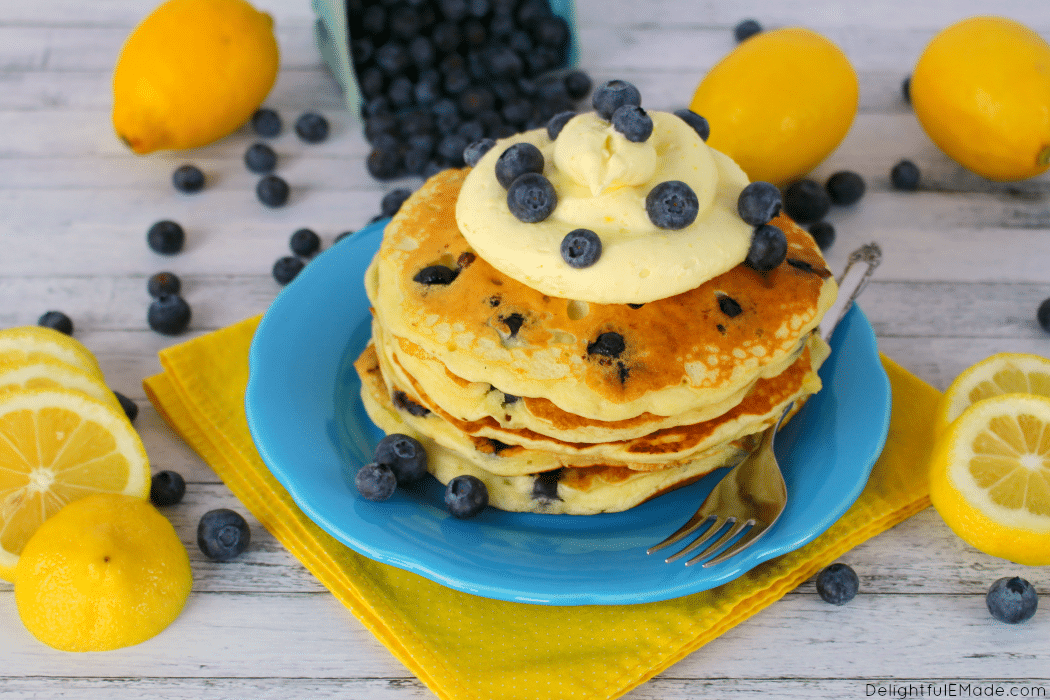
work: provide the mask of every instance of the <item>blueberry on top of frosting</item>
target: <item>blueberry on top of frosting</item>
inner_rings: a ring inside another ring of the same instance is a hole
[[[500,184],[505,188],[509,188],[518,177],[526,173],[542,173],[544,166],[544,157],[539,148],[530,143],[522,142],[513,145],[506,149],[498,158],[495,165],[495,175]]]
[[[615,110],[624,105],[641,105],[641,94],[634,85],[626,81],[620,80],[610,80],[599,86],[595,91],[592,98],[592,105],[600,117],[606,120],[611,120]]]
[[[566,263],[574,268],[582,268],[591,266],[598,260],[601,254],[602,246],[599,236],[591,230],[583,228],[578,228],[567,234],[561,243],[560,250],[562,256]]]
[[[620,107],[613,113],[612,122],[615,129],[629,141],[636,143],[644,142],[651,136],[653,129],[653,122],[650,116],[640,106],[628,104]]]
[[[528,223],[536,223],[544,220],[554,211],[557,201],[557,194],[551,182],[541,174],[534,172],[526,172],[515,179],[508,189],[507,196],[507,204],[512,214],[521,221]]]
[[[685,183],[681,181],[666,181],[655,186],[646,197],[646,209],[652,223],[660,228],[676,230],[682,229],[693,223],[697,216],[699,208],[698,198],[693,190]]]

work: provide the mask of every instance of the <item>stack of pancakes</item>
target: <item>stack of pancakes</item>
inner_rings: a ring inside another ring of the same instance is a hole
[[[758,272],[742,264],[687,292],[642,304],[596,304],[548,296],[501,273],[474,252],[457,227],[456,200],[468,170],[439,172],[413,194],[386,228],[383,242],[365,276],[373,313],[373,339],[357,361],[365,409],[380,429],[415,436],[427,450],[429,471],[444,484],[459,474],[472,474],[486,483],[491,506],[510,511],[581,514],[621,511],[736,462],[757,445],[756,435],[775,422],[787,405],[820,390],[817,370],[829,351],[814,331],[836,294],[836,286],[812,237],[782,215],[772,222],[787,234],[787,260],[769,272]]]

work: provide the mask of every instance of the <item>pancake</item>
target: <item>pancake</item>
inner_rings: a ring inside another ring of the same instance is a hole
[[[445,365],[452,374],[468,382],[489,384],[512,396],[546,399],[563,412],[599,421],[622,421],[646,414],[673,416],[742,397],[757,379],[776,376],[835,299],[836,286],[811,236],[784,217],[773,220],[788,237],[788,261],[763,274],[741,264],[690,291],[641,305],[585,303],[546,295],[502,274],[474,253],[459,231],[455,217],[456,199],[467,171],[450,169],[433,176],[405,202],[386,230],[383,242],[366,275],[366,288],[376,316],[390,334],[417,345]],[[425,283],[420,272],[435,265],[446,268],[445,283]]]

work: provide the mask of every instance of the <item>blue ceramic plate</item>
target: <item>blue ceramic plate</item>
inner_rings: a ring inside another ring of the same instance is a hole
[[[246,410],[253,438],[265,463],[304,512],[325,531],[367,557],[406,569],[453,588],[489,598],[554,605],[647,603],[698,592],[730,581],[764,561],[800,547],[818,536],[846,511],[862,490],[888,433],[890,385],[879,360],[873,330],[859,308],[854,307],[839,325],[833,340],[833,353],[820,371],[825,386],[781,432],[776,444],[791,499],[781,518],[760,542],[726,563],[706,569],[665,563],[661,555],[646,556],[645,549],[671,533],[694,512],[723,471],[622,513],[581,516],[520,514],[488,508],[476,518],[461,521],[448,515],[443,505],[443,487],[432,477],[414,489],[399,489],[390,500],[375,504],[358,496],[352,478],[383,434],[368,419],[359,398],[360,385],[352,364],[370,337],[370,313],[362,282],[363,273],[381,240],[383,221],[338,243],[311,262],[276,299],[261,322],[251,348]]]

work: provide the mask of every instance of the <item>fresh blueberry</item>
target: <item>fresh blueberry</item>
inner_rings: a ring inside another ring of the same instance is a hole
[[[350,44],[351,55],[356,68],[367,64],[374,54],[375,45],[370,36],[361,37],[353,38]]]
[[[271,109],[265,108],[261,108],[254,113],[251,119],[251,124],[254,131],[259,135],[263,137],[270,138],[276,137],[281,132],[282,126],[281,120],[277,112]]]
[[[206,556],[216,561],[229,561],[243,552],[248,546],[250,539],[250,529],[244,518],[238,512],[223,508],[207,512],[200,519],[197,531],[197,542],[200,549]]]
[[[548,120],[546,127],[548,135],[551,140],[555,140],[569,120],[576,116],[575,111],[567,110],[556,114]]]
[[[1050,333],[1050,299],[1047,299],[1040,303],[1037,312],[1037,320],[1040,326],[1045,332]]]
[[[373,98],[380,95],[384,88],[386,80],[382,71],[377,66],[371,65],[358,72],[358,81],[362,94],[367,98]]]
[[[526,172],[515,179],[508,189],[507,194],[507,204],[512,214],[521,221],[528,223],[535,223],[545,220],[555,209],[557,202],[557,195],[555,189],[548,179],[538,172]]]
[[[538,43],[548,46],[555,47],[561,47],[567,44],[570,38],[571,32],[568,24],[565,19],[556,15],[550,15],[540,19],[536,24],[533,30],[533,33]]]
[[[833,244],[835,237],[835,230],[833,225],[826,221],[819,221],[812,224],[808,227],[808,231],[822,252]]]
[[[446,93],[456,96],[465,91],[471,84],[471,75],[464,69],[454,69],[444,74],[444,88]]]
[[[38,318],[37,325],[55,330],[67,335],[72,335],[74,328],[71,318],[63,312],[53,310],[46,312]]]
[[[674,114],[691,126],[695,130],[702,140],[706,142],[710,134],[710,127],[708,121],[702,116],[688,109],[674,110]]]
[[[496,179],[505,188],[509,188],[516,179],[526,173],[542,173],[545,164],[544,157],[539,149],[531,143],[524,142],[512,145],[501,153],[494,166]]]
[[[830,176],[824,186],[833,204],[850,205],[855,203],[861,199],[865,192],[865,182],[860,175],[852,171],[839,171]]]
[[[906,103],[910,104],[911,100],[910,91],[910,86],[911,76],[909,75],[904,78],[901,83],[901,89],[902,97]]]
[[[444,497],[444,502],[453,516],[459,518],[468,518],[478,515],[488,504],[489,499],[486,485],[479,479],[471,475],[461,475],[453,478],[447,484]]]
[[[503,118],[508,124],[517,125],[524,125],[531,117],[533,113],[533,102],[527,98],[518,98],[505,103],[501,108],[500,113]]]
[[[464,165],[463,156],[465,149],[469,145],[469,141],[464,137],[455,133],[447,135],[440,140],[437,145],[437,154],[449,165],[453,167],[459,167]]]
[[[463,154],[463,159],[466,165],[474,168],[480,160],[496,143],[492,138],[483,138],[468,145]]]
[[[427,454],[421,443],[413,437],[397,433],[393,433],[384,437],[377,445],[373,458],[375,463],[389,467],[393,472],[398,484],[406,484],[420,479],[427,474]]]
[[[292,281],[302,270],[305,266],[304,262],[299,258],[294,256],[286,256],[278,259],[274,264],[272,268],[272,276],[281,286],[286,285]]]
[[[582,228],[570,232],[563,238],[560,248],[561,254],[566,263],[575,268],[585,268],[594,264],[600,257],[602,250],[601,240],[595,232]]]
[[[920,172],[917,166],[911,160],[903,159],[896,164],[891,170],[891,182],[894,188],[899,190],[912,191],[917,190],[920,179]]]
[[[620,107],[613,113],[611,121],[615,130],[621,133],[628,141],[639,143],[646,141],[653,132],[653,122],[650,116],[638,105],[627,104]]]
[[[289,243],[291,251],[297,256],[308,257],[315,254],[319,250],[321,242],[319,236],[312,230],[307,228],[303,228],[295,231],[290,238]]]
[[[245,164],[249,171],[256,173],[266,173],[272,171],[276,166],[277,156],[274,150],[266,144],[256,143],[249,147],[246,152],[244,158]]]
[[[153,475],[150,488],[150,502],[156,506],[169,506],[179,503],[184,496],[186,488],[185,481],[179,473],[169,470],[164,470]]]
[[[380,207],[383,217],[392,217],[398,212],[405,200],[412,194],[411,190],[404,188],[399,188],[389,192],[382,198]]]
[[[596,354],[614,358],[618,357],[625,351],[626,347],[625,341],[622,335],[612,331],[599,334],[595,340],[588,344],[587,350],[588,354]]]
[[[187,327],[191,318],[191,309],[187,302],[180,296],[175,294],[161,296],[154,299],[149,306],[147,316],[148,324],[152,330],[165,335],[176,335],[182,333]]]
[[[388,22],[391,33],[395,36],[401,39],[408,39],[413,37],[418,34],[423,25],[422,19],[419,13],[415,9],[402,5],[394,8],[390,14]]]
[[[698,215],[699,205],[698,199],[694,191],[684,182],[673,180],[663,182],[655,186],[646,197],[646,207],[648,215],[652,223],[661,228],[675,230],[683,229],[693,223]]]
[[[815,181],[811,179],[803,179],[792,184],[785,190],[783,207],[786,214],[798,223],[803,224],[815,222],[824,218],[830,209],[831,201],[826,190]]]
[[[738,198],[738,213],[744,221],[752,226],[759,226],[766,224],[780,213],[782,208],[782,200],[780,192],[775,186],[767,182],[757,181],[749,184],[741,192]]]
[[[366,160],[366,167],[370,175],[376,179],[384,181],[394,179],[400,175],[403,164],[402,158],[396,149],[389,148],[376,148],[371,151]]]
[[[1031,618],[1037,610],[1038,598],[1035,588],[1025,579],[1018,577],[1003,577],[993,583],[986,596],[986,603],[989,611],[994,618],[1004,623],[1015,624],[1023,622]]]
[[[414,84],[407,76],[401,75],[393,79],[386,92],[388,98],[394,108],[398,109],[411,106],[415,100]]]
[[[426,285],[449,285],[458,275],[458,271],[443,265],[433,265],[422,268],[413,278],[414,281]]]
[[[405,45],[396,40],[392,39],[377,48],[374,57],[374,62],[383,72],[387,76],[392,78],[401,74],[411,66],[412,60]]]
[[[203,172],[196,166],[187,164],[178,167],[174,172],[172,178],[173,184],[176,190],[185,193],[194,193],[203,189],[205,182],[205,178]]]
[[[574,100],[581,100],[591,91],[593,83],[588,74],[580,70],[572,70],[564,76],[564,83],[569,97]]]
[[[637,88],[631,83],[620,80],[610,80],[599,86],[594,92],[592,99],[592,105],[600,117],[606,120],[611,120],[614,112],[622,106],[630,104],[640,106],[641,102],[641,95]]]
[[[302,140],[308,143],[318,143],[324,141],[327,137],[329,133],[329,126],[328,122],[322,115],[315,113],[305,113],[298,118],[295,123],[295,132]]]
[[[415,64],[420,67],[429,66],[436,60],[437,53],[433,43],[427,36],[416,36],[408,43],[408,51],[409,55]]]
[[[762,27],[759,22],[753,19],[745,19],[737,24],[734,29],[734,36],[737,41],[741,42],[762,31]]]
[[[816,589],[821,598],[826,602],[836,605],[842,605],[852,600],[857,594],[859,587],[859,578],[852,568],[842,563],[834,563],[823,569],[816,578]]]
[[[495,106],[496,99],[494,93],[490,90],[484,87],[473,85],[460,93],[458,98],[459,108],[462,113],[468,117],[472,117],[491,109]]]
[[[354,482],[356,488],[361,495],[368,500],[378,502],[389,499],[396,490],[397,480],[390,466],[373,462],[362,466],[355,475]]]
[[[782,263],[786,256],[787,248],[786,238],[782,230],[770,224],[766,224],[756,228],[753,232],[749,250],[744,263],[757,271],[765,272],[773,269]]]
[[[162,220],[152,225],[147,233],[147,241],[150,248],[157,253],[168,255],[176,254],[182,250],[185,238],[184,232],[181,226],[175,222],[168,220]]]
[[[119,392],[113,391],[121,407],[129,421],[133,422],[137,417],[139,410],[137,405],[133,400]]]
[[[462,122],[457,128],[455,134],[465,139],[467,145],[480,140],[485,137],[485,128],[479,121],[474,119]]]
[[[181,281],[179,277],[173,273],[169,272],[158,272],[151,276],[147,282],[147,291],[152,297],[156,297],[173,294],[179,294],[181,290]]]
[[[290,188],[285,180],[275,175],[267,175],[260,179],[256,187],[256,193],[259,200],[265,205],[274,208],[282,206],[286,203],[290,192]]]

